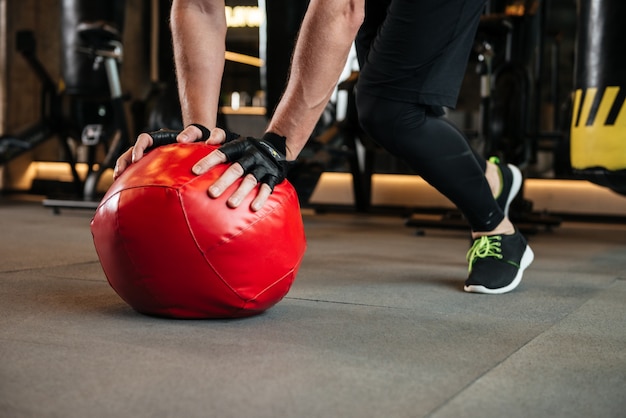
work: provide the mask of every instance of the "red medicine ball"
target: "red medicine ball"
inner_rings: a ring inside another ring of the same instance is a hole
[[[216,148],[202,143],[168,145],[153,150],[127,169],[110,187],[96,211],[91,226],[95,247],[105,274],[112,288],[135,310],[143,314],[180,318],[207,318],[242,317],[261,313],[274,305],[287,294],[295,278],[305,251],[306,243],[298,199],[294,187],[286,181],[278,185],[262,209],[256,212],[250,211],[251,195],[236,209],[227,207],[226,200],[238,186],[239,181],[216,200],[207,196],[207,189],[229,166],[223,164],[200,176],[193,175],[191,168],[196,162]]]

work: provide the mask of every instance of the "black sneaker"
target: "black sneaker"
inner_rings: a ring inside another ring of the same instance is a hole
[[[491,294],[499,294],[506,293],[514,289],[519,285],[524,271],[533,261],[534,255],[526,240],[520,232],[516,230],[515,234],[509,235],[482,236],[476,239],[467,254],[467,259],[469,263],[469,276],[465,283],[464,291],[469,292]]]
[[[501,192],[495,197],[496,201],[504,213],[507,218],[509,215],[509,208],[511,203],[518,193],[521,187],[523,178],[519,169],[515,165],[501,163],[497,157],[492,157],[488,160],[497,165],[499,171],[499,175],[501,183]]]

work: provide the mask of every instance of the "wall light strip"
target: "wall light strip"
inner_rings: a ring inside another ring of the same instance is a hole
[[[240,63],[257,67],[263,67],[263,60],[259,58],[234,52],[226,51],[225,54],[225,58],[226,60]]]

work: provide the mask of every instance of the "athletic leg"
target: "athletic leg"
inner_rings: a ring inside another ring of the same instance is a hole
[[[364,128],[375,140],[392,153],[404,159],[415,171],[457,205],[468,219],[477,240],[469,255],[471,273],[466,284],[466,290],[487,293],[504,293],[516,287],[526,266],[532,261],[532,253],[525,240],[514,228],[494,198],[490,185],[485,178],[486,162],[476,157],[463,134],[442,117],[442,106],[454,106],[483,4],[482,0],[443,0],[437,3],[425,1],[392,0],[373,39],[371,27],[364,26],[357,40],[357,50],[360,54],[361,74],[357,88],[357,102],[360,120]],[[512,263],[493,264],[501,254],[501,244],[506,244],[504,253]],[[490,239],[478,239],[484,235],[491,235]]]

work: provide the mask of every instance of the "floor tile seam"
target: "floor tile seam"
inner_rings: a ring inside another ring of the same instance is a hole
[[[0,270],[0,274],[9,274],[26,272],[33,271],[37,271],[55,268],[64,267],[68,267],[85,265],[96,264],[100,262],[97,259],[92,261],[86,261],[74,263],[64,264],[58,264],[48,265],[36,267],[29,267],[17,269],[7,270]]]
[[[513,351],[493,365],[488,367],[483,373],[481,373],[461,388],[432,410],[424,415],[424,418],[432,417],[435,414],[444,408],[490,373],[498,368],[538,338],[554,327],[556,323],[560,323],[565,318],[571,314],[567,314],[554,323],[523,343]]]
[[[396,306],[384,305],[380,305],[364,303],[360,303],[334,300],[316,299],[311,298],[291,297],[288,296],[284,298],[285,300],[290,299],[288,300],[311,302],[324,303],[341,305],[358,306],[363,307],[382,308],[398,310],[410,310],[410,308],[405,308]]]
[[[75,344],[69,343],[61,343],[53,341],[41,341],[41,339],[37,339],[34,337],[29,339],[27,338],[17,338],[4,336],[0,335],[0,342],[8,343],[27,344],[35,346],[56,347],[60,347],[73,348]]]
[[[455,400],[459,396],[490,373],[498,368],[535,341],[543,337],[556,327],[560,325],[570,317],[575,314],[592,300],[598,294],[609,289],[615,282],[625,279],[617,277],[615,279],[605,286],[593,292],[593,294],[586,298],[572,310],[556,320],[549,326],[543,329],[531,338],[524,342],[515,350],[479,375],[449,397],[442,403],[424,416],[426,418],[431,417],[446,406]]]
[[[437,412],[452,402],[459,396],[490,373],[498,368],[503,364],[530,345],[532,343],[543,337],[556,327],[559,326],[570,317],[579,311],[600,293],[608,290],[615,283],[621,279],[617,276],[615,279],[595,291],[586,298],[578,305],[566,314],[558,318],[548,326],[523,343],[515,350],[473,379],[451,396],[444,402],[425,415],[425,417],[430,417]]]

